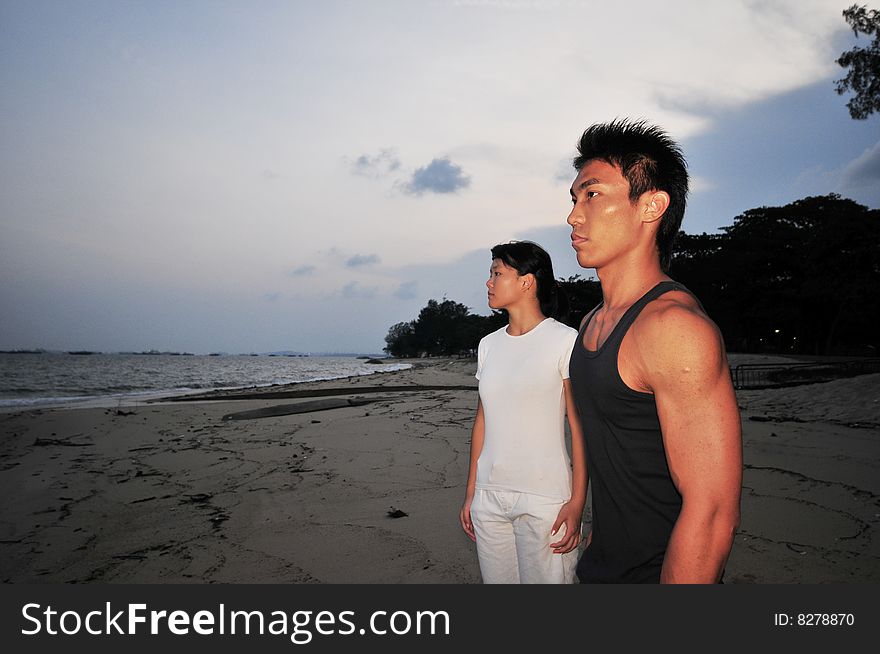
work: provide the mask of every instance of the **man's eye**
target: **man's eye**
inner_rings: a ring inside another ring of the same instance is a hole
[[[598,195],[598,192],[594,191],[587,191],[586,195],[587,195],[588,198],[596,197],[594,196]]]

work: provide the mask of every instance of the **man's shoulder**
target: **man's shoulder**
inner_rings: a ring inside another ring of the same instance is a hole
[[[647,304],[634,322],[634,327],[640,331],[657,332],[664,333],[673,328],[688,331],[695,329],[699,331],[707,326],[715,327],[714,323],[705,312],[697,298],[688,291],[679,289],[668,291]]]
[[[705,312],[696,298],[687,291],[673,290],[664,294],[648,304],[633,323],[632,329],[644,357],[658,361],[666,360],[672,363],[677,359],[682,361],[717,357],[723,346],[718,328]]]

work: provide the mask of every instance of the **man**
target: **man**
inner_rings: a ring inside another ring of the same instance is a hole
[[[588,472],[592,487],[592,529],[576,572],[583,583],[719,583],[739,520],[742,465],[740,420],[721,334],[692,294],[667,276],[673,244],[684,214],[689,175],[679,147],[658,127],[624,120],[591,126],[582,136],[573,166],[579,171],[570,191],[574,206],[567,220],[580,266],[595,269],[602,285],[603,302],[585,317],[570,362],[571,383],[585,438]]]

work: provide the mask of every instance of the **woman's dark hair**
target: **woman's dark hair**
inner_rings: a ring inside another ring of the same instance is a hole
[[[568,310],[568,301],[565,293],[559,285],[554,276],[551,259],[548,253],[536,243],[528,241],[512,241],[508,243],[495,245],[491,250],[492,259],[498,259],[511,268],[515,269],[520,276],[528,274],[534,275],[537,285],[536,291],[541,311],[544,316],[551,317],[563,322]]]

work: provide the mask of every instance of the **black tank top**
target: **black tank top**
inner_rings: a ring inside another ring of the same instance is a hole
[[[581,329],[570,360],[570,375],[573,393],[583,428],[589,478],[592,490],[592,541],[578,562],[577,575],[583,583],[658,583],[668,540],[681,509],[681,497],[672,481],[667,463],[654,395],[630,389],[620,377],[617,362],[621,342],[635,319],[648,303],[665,293],[674,290],[689,292],[685,287],[675,281],[664,281],[656,285],[627,310],[598,350],[589,352],[582,342],[589,319]]]

